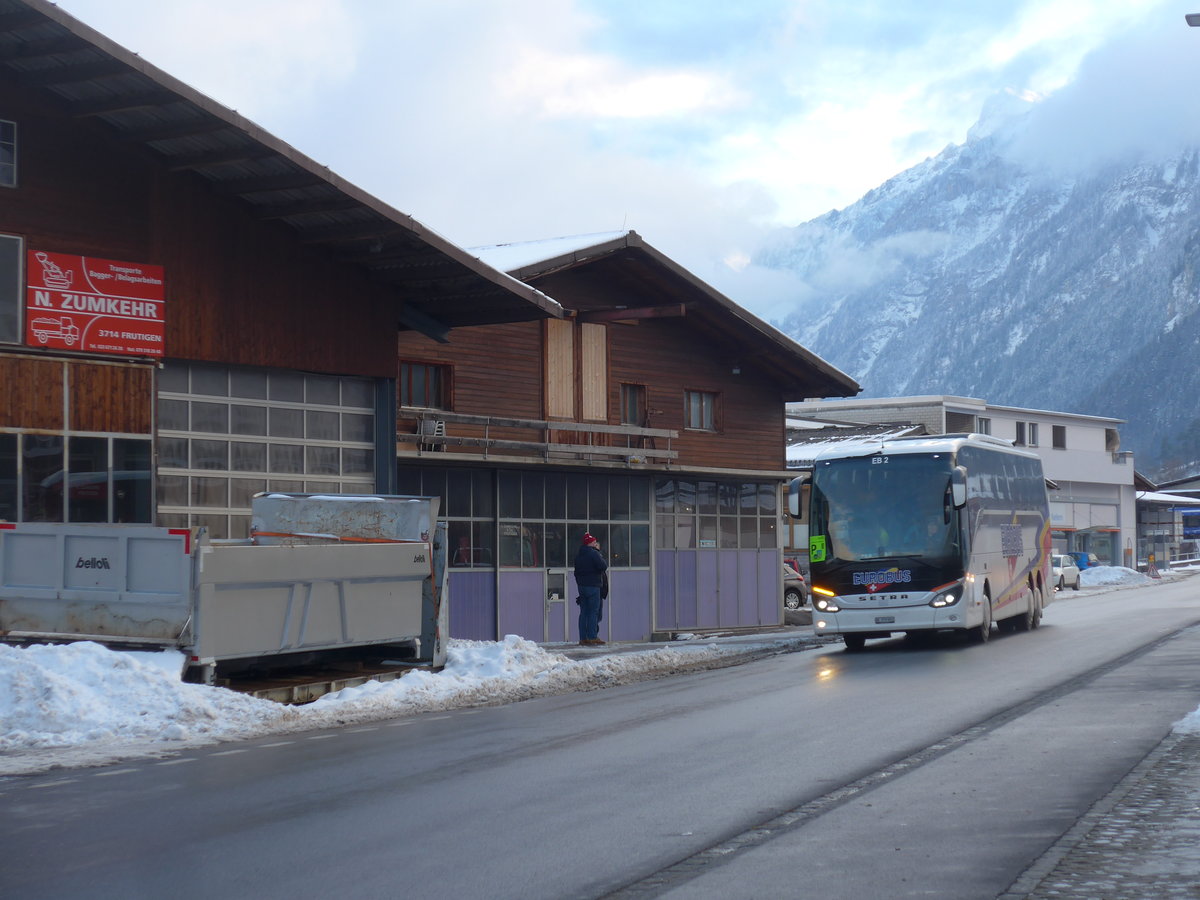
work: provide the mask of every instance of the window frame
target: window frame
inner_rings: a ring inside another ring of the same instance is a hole
[[[453,367],[444,363],[405,359],[400,361],[397,373],[397,391],[399,406],[403,408],[418,408],[448,411],[452,408],[451,395]],[[418,369],[422,370],[425,374],[422,400],[431,402],[410,402],[416,399],[413,394],[413,372]],[[429,387],[431,374],[435,374],[438,384],[433,392]]]
[[[9,345],[20,345],[24,343],[24,282],[25,244],[22,236],[5,233],[0,233],[0,245],[8,246],[9,241],[14,251],[13,281],[10,285],[0,284],[0,323],[5,314],[11,311],[13,330],[11,335],[6,335],[0,330],[0,344]],[[6,296],[6,292],[11,287],[11,296]]]
[[[17,124],[14,120],[0,119],[0,150],[6,145],[11,148],[11,164],[0,160],[0,187],[16,188],[18,184],[18,157]],[[11,140],[4,140],[3,135],[4,126],[9,126],[11,130]],[[11,175],[6,178],[5,171],[10,171]]]
[[[691,389],[684,389],[683,406],[683,420],[685,430],[713,433],[719,432],[718,408],[720,395],[716,392]],[[692,414],[697,411],[693,407],[693,397],[699,401],[700,424],[696,424]]]
[[[634,383],[620,383],[620,424],[638,427],[645,427],[647,411],[647,390],[645,385]],[[629,418],[632,412],[633,419]]]

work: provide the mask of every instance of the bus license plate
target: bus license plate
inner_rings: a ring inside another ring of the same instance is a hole
[[[895,624],[895,616],[880,616],[875,618],[875,624]]]

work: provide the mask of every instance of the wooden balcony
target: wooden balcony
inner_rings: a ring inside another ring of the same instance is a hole
[[[679,436],[676,430],[631,426],[536,420],[465,414],[430,409],[400,407],[398,419],[398,455],[403,457],[462,453],[478,454],[484,457],[534,458],[547,462],[591,461],[630,465],[667,465],[679,456],[670,443]]]

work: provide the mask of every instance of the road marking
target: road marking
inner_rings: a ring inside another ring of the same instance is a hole
[[[94,773],[94,777],[106,777],[130,773],[137,771],[135,768],[125,768],[109,771],[102,771]]]
[[[325,734],[321,735],[308,736],[306,739],[311,740],[318,740],[331,739],[340,736],[336,734]]]
[[[31,785],[30,788],[34,789],[38,789],[51,787],[74,783],[79,780],[76,778],[69,778],[54,781]]]
[[[176,765],[185,763],[196,762],[198,758],[192,757],[188,758],[183,758],[160,761],[154,764],[160,766],[165,766]]]
[[[237,748],[228,750],[215,752],[210,754],[212,756],[224,756],[238,754],[246,752],[251,748]]]
[[[362,727],[348,730],[347,733],[359,733],[370,732],[378,730],[378,726],[372,726],[368,727]]]
[[[413,724],[412,720],[406,720],[400,721],[387,723],[386,727],[400,727]]]
[[[287,741],[281,741],[269,743],[261,745],[262,748],[270,748],[289,745],[296,742],[288,739]]]

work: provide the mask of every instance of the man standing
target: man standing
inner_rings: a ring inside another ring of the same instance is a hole
[[[601,613],[601,590],[606,578],[607,563],[601,554],[599,542],[592,534],[585,533],[574,561],[574,575],[579,592],[579,625],[580,645],[602,645],[606,642],[598,638]]]

